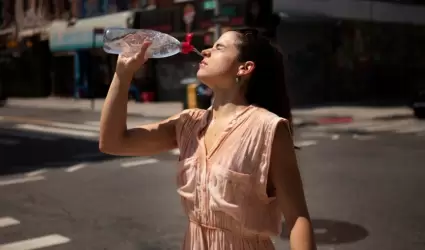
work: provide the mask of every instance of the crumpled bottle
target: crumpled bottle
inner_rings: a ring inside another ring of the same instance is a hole
[[[104,32],[103,42],[104,42],[103,48],[105,52],[112,54],[120,54],[131,55],[140,51],[143,41],[148,40],[152,42],[146,53],[146,57],[151,58],[163,58],[175,55],[179,53],[187,54],[191,52],[194,52],[201,56],[203,55],[191,44],[191,42],[193,35],[189,33],[186,36],[186,41],[182,42],[178,41],[175,37],[158,31],[142,29],[112,28],[107,28]]]

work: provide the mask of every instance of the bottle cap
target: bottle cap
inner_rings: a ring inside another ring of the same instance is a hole
[[[192,43],[191,42],[193,37],[193,33],[187,33],[185,39],[185,41],[181,43],[182,47],[181,49],[181,53],[186,54],[188,54],[194,50],[194,46],[190,44]]]

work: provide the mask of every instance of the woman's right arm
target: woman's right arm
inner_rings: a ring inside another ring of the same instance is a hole
[[[118,58],[116,71],[107,95],[101,114],[100,128],[99,147],[100,151],[108,154],[126,156],[138,156],[151,155],[172,149],[177,146],[176,137],[176,124],[181,115],[176,115],[159,123],[151,124],[128,130],[126,125],[127,115],[128,90],[135,71],[142,66],[145,61],[145,53],[150,43],[145,42],[142,47],[141,51],[131,58],[120,56]]]

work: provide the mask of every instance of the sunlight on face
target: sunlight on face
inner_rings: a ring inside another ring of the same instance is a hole
[[[202,82],[210,86],[221,84],[227,84],[233,81],[236,77],[237,72],[239,67],[241,63],[237,61],[238,54],[239,52],[236,46],[236,42],[238,41],[238,32],[230,31],[223,34],[216,42],[212,48],[203,51],[204,58],[200,64],[197,74],[198,79]]]

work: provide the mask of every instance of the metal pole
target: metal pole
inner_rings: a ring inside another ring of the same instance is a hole
[[[214,38],[214,42],[218,40],[221,34],[221,26],[219,22],[216,22],[215,27]],[[221,10],[219,0],[215,0],[215,6],[214,13],[216,17],[220,16],[221,12]]]
[[[88,80],[88,88],[91,100],[91,109],[94,110],[95,108],[94,90],[94,88],[93,83],[94,85],[93,78],[93,64],[88,68],[90,68],[90,72],[91,71],[87,80]],[[93,33],[92,49],[95,50],[96,48],[96,31],[94,28]],[[89,56],[91,56],[90,54]]]

